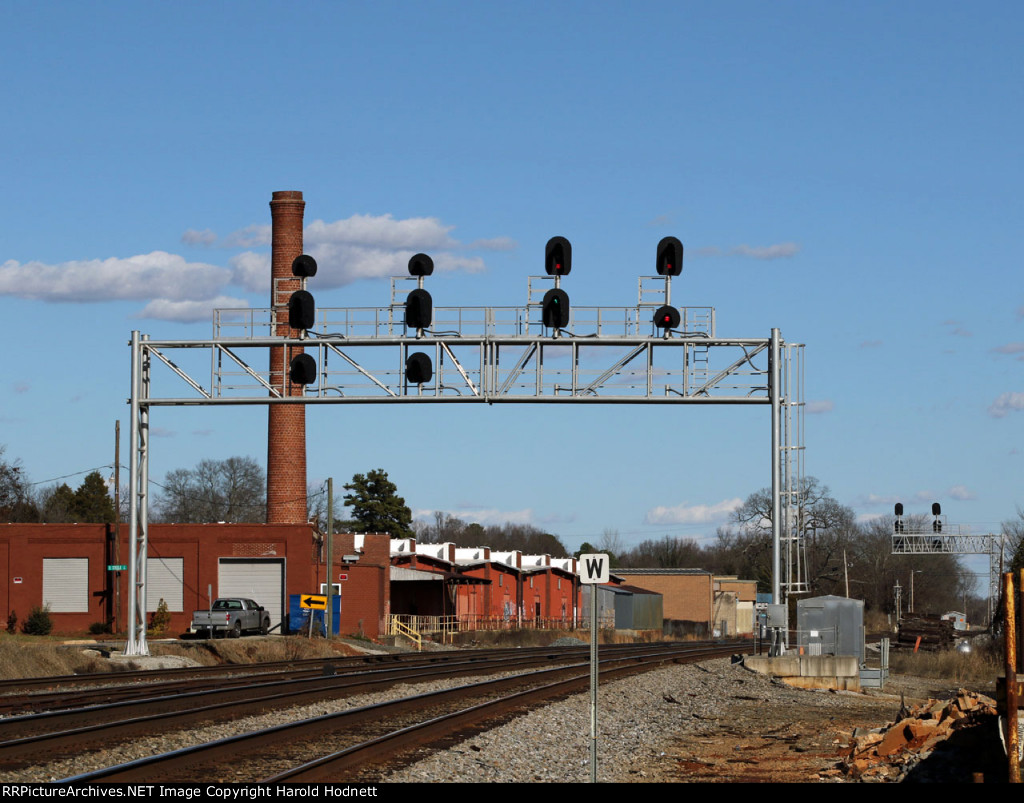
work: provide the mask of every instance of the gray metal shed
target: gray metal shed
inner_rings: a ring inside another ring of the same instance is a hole
[[[863,618],[864,601],[829,595],[797,601],[797,643],[807,655],[832,655],[855,656],[859,664],[863,664],[865,655]]]

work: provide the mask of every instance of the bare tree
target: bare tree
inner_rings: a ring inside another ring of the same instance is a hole
[[[307,518],[318,531],[325,532],[327,527],[327,511],[328,505],[327,482],[321,483],[311,483],[307,485]],[[342,498],[335,492],[332,513],[334,532],[347,532],[350,528],[350,523],[345,517],[346,510]]]
[[[198,522],[262,523],[266,521],[265,474],[256,460],[250,457],[232,457],[225,460],[202,460],[194,469],[177,469],[168,473],[163,484],[163,490],[156,502],[156,520],[164,522]]]
[[[1002,522],[1002,533],[1005,539],[1004,553],[1011,556],[1009,565],[1005,570],[1015,572],[1024,568],[1024,510],[1017,508],[1018,517],[1014,520],[1010,520]]]
[[[16,459],[11,462],[3,458],[7,447],[0,446],[0,515],[3,521],[12,522],[31,522],[40,520],[38,510],[30,492],[30,487],[20,461]]]
[[[642,542],[633,549],[618,555],[619,566],[638,568],[705,568],[706,556],[701,546],[694,539],[665,536],[661,539],[649,539]]]

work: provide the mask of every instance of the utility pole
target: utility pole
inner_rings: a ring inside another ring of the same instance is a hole
[[[114,565],[120,565],[120,539],[119,535],[120,513],[119,453],[120,431],[120,420],[115,420],[115,451],[114,474],[114,508],[115,512],[113,561]],[[114,605],[112,628],[113,633],[118,633],[118,625],[121,619],[120,574],[120,570],[113,572],[113,583]]]
[[[326,609],[325,613],[326,633],[326,638],[331,640],[333,633],[333,477],[328,477],[327,482],[327,524],[326,547],[326,562],[327,566],[326,577]]]

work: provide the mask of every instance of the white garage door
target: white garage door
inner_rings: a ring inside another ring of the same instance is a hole
[[[88,575],[88,558],[43,558],[43,604],[53,612],[64,612],[85,613],[89,612]]]
[[[284,559],[220,558],[218,570],[218,597],[238,597],[251,599],[268,610],[271,620],[271,627],[282,625],[284,615]]]
[[[183,558],[147,558],[147,575],[146,579],[147,593],[147,612],[151,613],[157,610],[161,598],[165,601],[169,612],[180,612],[184,611],[183,594]]]

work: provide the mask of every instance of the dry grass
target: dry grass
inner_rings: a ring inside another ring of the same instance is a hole
[[[300,636],[284,637],[231,639],[220,639],[198,643],[179,642],[173,643],[150,643],[151,652],[156,655],[178,655],[192,659],[204,665],[223,664],[243,664],[304,659],[336,656],[347,652],[320,639],[311,640]]]
[[[0,679],[110,672],[140,668],[132,662],[113,664],[88,643],[63,643],[60,639],[1,634],[0,639]],[[353,654],[353,650],[341,644],[332,645],[322,640],[311,640],[301,637],[226,639],[207,642],[169,642],[149,641],[151,655],[171,655],[185,657],[201,665],[240,664],[325,657]]]
[[[921,651],[915,654],[910,650],[893,650],[890,656],[890,668],[893,672],[929,678],[942,679],[958,685],[968,683],[991,683],[1002,670],[1002,660],[998,651],[986,646],[977,638],[972,644],[972,651],[968,653],[960,653],[953,649],[930,651]]]
[[[94,651],[90,654],[84,653],[81,647],[63,646],[57,642],[35,637],[22,637],[5,635],[0,641],[0,678],[41,677],[89,672],[103,672],[107,667],[107,662]]]

